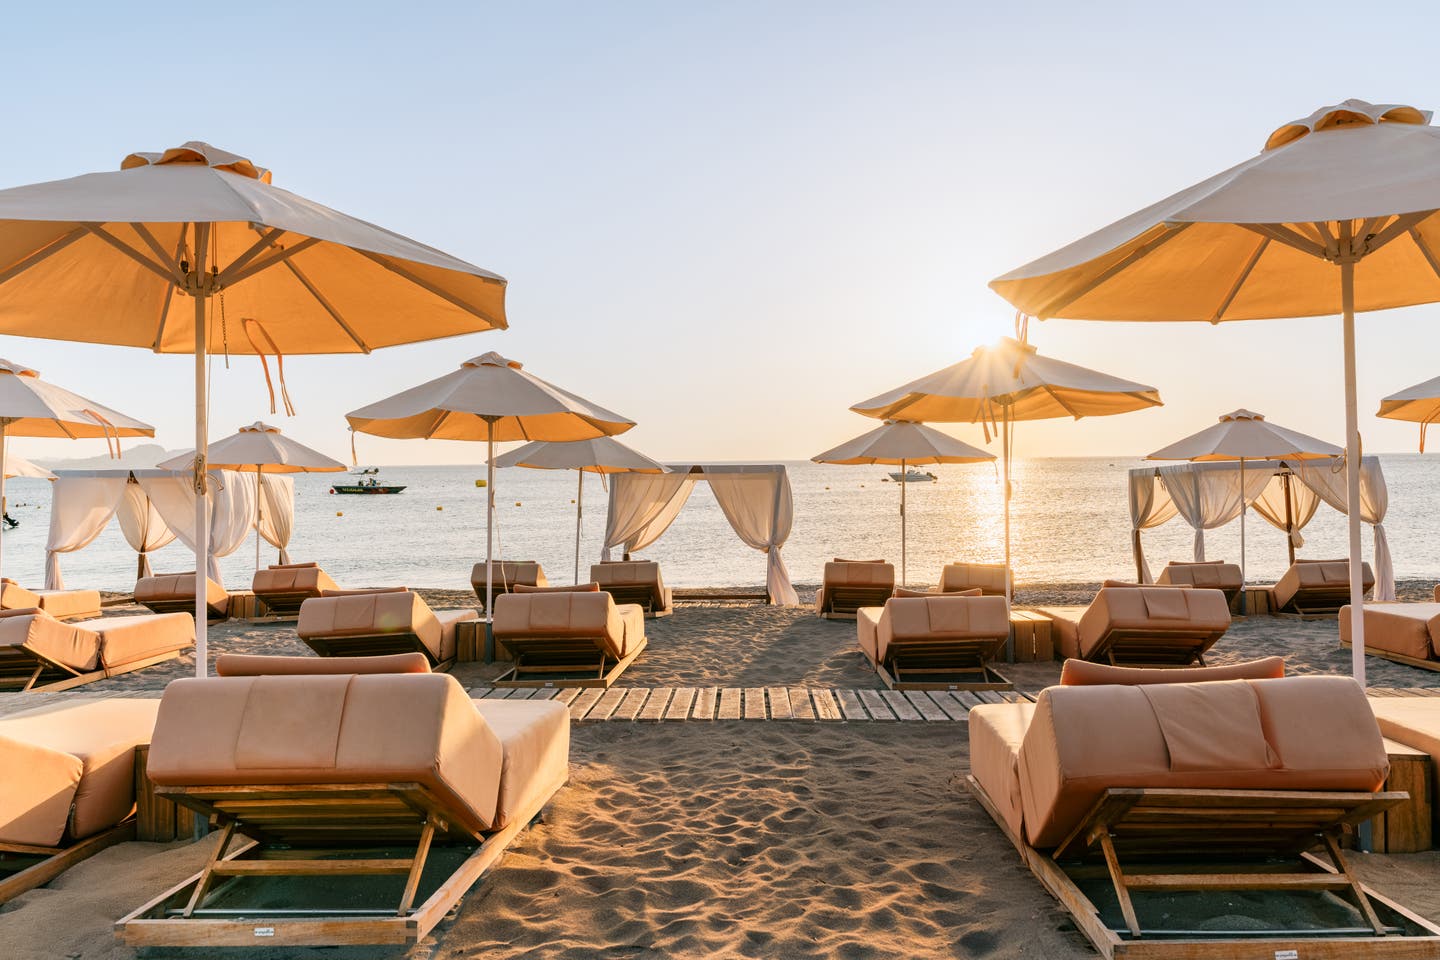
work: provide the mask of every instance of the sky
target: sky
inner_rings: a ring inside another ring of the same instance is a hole
[[[286,360],[296,417],[272,416],[257,360],[214,361],[212,437],[261,418],[334,456],[349,458],[344,413],[454,369],[463,360],[495,349],[532,372],[639,422],[623,439],[653,457],[678,461],[803,459],[875,426],[848,406],[946,365],[1013,330],[1013,310],[987,287],[988,280],[1256,153],[1275,126],[1349,97],[1437,108],[1433,4],[1295,3],[1157,3],[615,2],[293,3],[194,6],[31,4],[9,11],[0,79],[8,93],[0,188],[115,168],[126,154],[202,139],[273,169],[275,184],[415,238],[507,277],[509,330],[343,357]],[[1031,342],[1050,355],[1159,387],[1165,408],[1117,417],[1023,425],[1016,442],[1018,456],[1142,455],[1244,406],[1294,429],[1342,442],[1340,320],[1323,318],[1221,325],[1109,324],[1057,321],[1031,325]],[[0,355],[158,428],[158,441],[173,450],[192,443],[191,362],[138,350],[0,337]],[[1363,316],[1358,329],[1361,426],[1367,452],[1414,450],[1417,428],[1372,418],[1380,397],[1434,376],[1439,305]],[[483,458],[479,445],[359,438],[362,463],[470,463]],[[16,450],[39,458],[101,454],[102,442],[18,441]],[[979,426],[951,425],[955,436],[982,443]]]

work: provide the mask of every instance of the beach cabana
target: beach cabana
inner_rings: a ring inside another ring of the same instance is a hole
[[[994,462],[994,455],[958,440],[924,424],[902,421],[889,420],[877,428],[812,458],[813,462],[847,465],[870,464],[898,465],[900,469],[901,569],[900,587],[904,588],[907,584],[906,490],[908,486],[907,471],[910,466],[947,463],[954,464]]]
[[[586,440],[566,442],[533,442],[501,456],[496,461],[497,468],[516,466],[537,469],[573,469],[577,471],[576,526],[574,582],[579,585],[580,545],[582,529],[584,477],[587,472],[605,476],[622,473],[658,474],[666,472],[665,466],[608,436]]]
[[[1220,417],[1218,423],[1152,453],[1145,459],[1154,460],[1183,460],[1193,462],[1236,462],[1239,466],[1238,482],[1232,492],[1239,501],[1241,529],[1240,558],[1241,584],[1240,611],[1246,613],[1245,582],[1245,541],[1247,506],[1252,498],[1246,488],[1246,461],[1279,459],[1332,461],[1344,451],[1326,442],[1268,422],[1263,415],[1248,410],[1240,409]],[[1176,506],[1189,516],[1204,508],[1197,500],[1183,495]]]
[[[1361,462],[1355,370],[1355,313],[1440,301],[1440,128],[1430,125],[1431,113],[1400,104],[1375,104],[1351,99],[1282,125],[1271,133],[1256,156],[990,282],[993,289],[1020,310],[1034,317],[1110,321],[1189,321],[1215,324],[1230,321],[1340,315],[1342,319],[1346,460],[1352,466]],[[1361,470],[1346,470],[1342,499],[1353,507],[1348,512],[1353,676],[1364,684],[1363,590],[1361,563]]]
[[[1330,460],[1289,460],[1246,461],[1242,488],[1239,462],[1200,462],[1130,469],[1128,493],[1132,527],[1132,544],[1137,576],[1142,583],[1154,582],[1143,549],[1141,534],[1180,516],[1195,529],[1193,560],[1206,560],[1204,531],[1227,524],[1240,516],[1241,496],[1267,523],[1286,533],[1292,549],[1303,543],[1301,533],[1322,502],[1343,513],[1347,511],[1344,474],[1335,471]],[[1372,526],[1377,600],[1394,600],[1395,588],[1393,565],[1383,522],[1388,508],[1388,491],[1379,459],[1369,455],[1361,461],[1361,519]]]
[[[486,623],[493,621],[493,561],[496,443],[521,440],[576,441],[623,433],[635,423],[526,372],[518,362],[490,352],[461,364],[458,370],[347,414],[351,430],[391,438],[484,441],[487,445]]]
[[[1023,328],[1020,339],[1004,338],[994,347],[979,347],[965,360],[851,407],[856,412],[881,419],[926,422],[978,422],[985,428],[987,443],[992,430],[1000,436],[1002,448],[1006,592],[1007,603],[1012,599],[1013,572],[1011,560],[1010,505],[1012,495],[1010,476],[1014,424],[1018,421],[1112,415],[1162,405],[1157,389],[1044,356],[1025,341]]]
[[[675,520],[698,482],[707,482],[727,521],[745,544],[766,554],[766,593],[762,596],[750,594],[709,595],[712,599],[762,599],[771,604],[793,606],[799,603],[781,552],[793,525],[793,497],[784,464],[665,464],[669,472],[658,475],[620,474],[613,478],[610,491],[602,560],[609,561],[613,550],[619,547],[627,557],[657,541]]]
[[[283,376],[283,355],[351,353],[505,327],[505,280],[438,250],[271,185],[271,171],[204,142],[193,141],[162,152],[135,152],[123,158],[119,170],[0,190],[0,334],[135,347],[194,356],[195,450],[192,476],[196,565],[197,676],[205,676],[208,660],[204,601],[207,540],[208,354],[258,356],[271,383],[266,355],[274,356],[287,412],[291,411]]]
[[[1440,376],[1419,384],[1414,385],[1384,398],[1376,415],[1381,418],[1415,422],[1419,424],[1419,452],[1424,453],[1427,427],[1440,418]]]

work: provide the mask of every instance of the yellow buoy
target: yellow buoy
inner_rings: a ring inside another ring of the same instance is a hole
[[[483,488],[487,486],[487,481],[484,479],[475,479],[475,486],[478,488]]]
[[[515,504],[516,507],[520,507],[522,505],[520,501],[516,501]]]
[[[337,511],[336,514],[337,517],[343,517],[343,511]]]
[[[576,501],[573,497],[570,501],[570,503],[574,504]]]
[[[437,511],[443,511],[443,506],[441,505],[437,505],[436,508]]]

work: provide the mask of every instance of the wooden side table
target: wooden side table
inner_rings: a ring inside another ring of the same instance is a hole
[[[1010,617],[1011,641],[1013,653],[1013,662],[1048,662],[1054,659],[1054,651],[1051,619],[1043,614],[1035,611],[1021,610],[1012,610]]]
[[[194,835],[196,813],[188,808],[180,806],[171,801],[157,796],[154,792],[154,786],[146,772],[149,744],[137,746],[135,751],[134,768],[136,795],[136,840],[152,842],[169,842],[178,839],[191,839]]]
[[[1431,849],[1433,834],[1433,762],[1431,756],[1423,751],[1386,739],[1384,743],[1390,761],[1390,773],[1385,785],[1385,790],[1409,792],[1410,800],[1385,812],[1371,821],[1373,851],[1383,853],[1413,853]]]

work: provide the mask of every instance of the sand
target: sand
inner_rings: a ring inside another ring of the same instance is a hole
[[[579,725],[574,729],[571,782],[556,798],[544,821],[522,834],[502,863],[427,940],[408,950],[315,950],[268,952],[263,956],[452,958],[779,957],[1087,957],[1095,955],[961,785],[969,764],[964,724],[618,723]],[[854,645],[853,623],[822,620],[807,611],[747,606],[683,606],[672,617],[646,622],[651,646],[620,682],[631,686],[746,685],[875,687]],[[113,921],[198,869],[213,840],[196,844],[125,844],[106,851],[0,910],[0,954],[7,958],[132,958],[135,952],[114,942]],[[1349,672],[1349,652],[1338,646],[1336,623],[1256,617],[1238,621],[1213,652],[1212,663],[1281,653],[1293,672]],[[1440,852],[1407,856],[1355,856],[1367,881],[1433,919],[1440,919]],[[212,652],[306,653],[288,625],[225,624],[211,631]],[[168,680],[194,672],[188,660],[91,685],[75,695],[158,692]],[[1371,658],[1371,684],[1398,687],[1440,686],[1440,675]],[[1059,664],[1016,664],[1007,668],[1023,689],[1039,690],[1057,679]],[[1083,585],[1028,588],[1021,600],[1052,603],[1074,598]],[[468,687],[480,686],[496,668],[464,663],[455,674]],[[426,591],[436,606],[458,606],[465,594]],[[17,696],[5,696],[0,711],[17,710]]]

